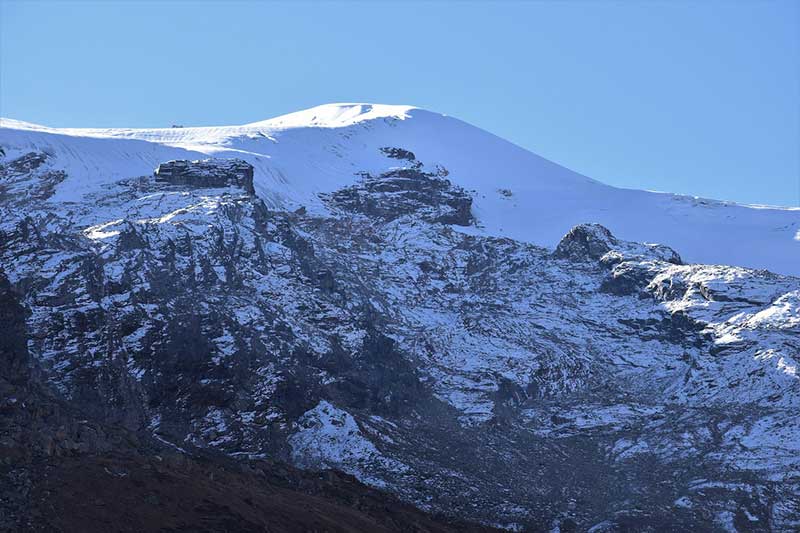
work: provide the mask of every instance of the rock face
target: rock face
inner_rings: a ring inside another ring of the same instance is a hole
[[[599,225],[578,225],[553,250],[481,234],[471,211],[472,198],[454,176],[397,146],[371,154],[384,167],[355,168],[356,181],[323,196],[325,210],[272,208],[245,190],[210,191],[182,176],[169,187],[138,176],[122,179],[66,209],[37,193],[55,170],[49,158],[39,165],[7,163],[15,193],[0,204],[0,259],[9,281],[0,292],[18,300],[6,305],[13,336],[24,320],[29,335],[25,345],[48,387],[99,427],[120,426],[143,441],[159,442],[178,456],[207,453],[244,464],[263,458],[288,461],[309,470],[335,468],[426,510],[509,528],[537,530],[650,531],[791,531],[800,527],[800,389],[797,372],[800,331],[800,283],[797,278],[731,266],[686,264],[667,246],[626,242]],[[24,344],[10,339],[11,362]]]
[[[46,163],[49,157],[44,152],[28,152],[18,157],[0,165],[0,201],[7,209],[15,205],[24,208],[29,196],[33,196],[39,200],[45,200],[51,197],[56,186],[64,180],[66,176],[65,172],[58,170],[46,169]]]
[[[240,187],[250,194],[255,194],[253,182],[253,166],[246,162],[238,159],[207,159],[194,161],[182,160],[174,160],[159,164],[154,173],[156,181],[176,185],[205,188]]]
[[[409,161],[411,166],[392,169],[375,176],[362,172],[360,182],[354,186],[341,189],[326,197],[330,205],[349,213],[359,213],[386,221],[390,221],[416,213],[424,221],[465,226],[470,225],[473,220],[471,211],[472,199],[462,188],[455,186],[446,178],[448,171],[441,167],[437,167],[435,172],[426,172],[421,170],[422,164],[414,159],[414,153],[397,148],[385,148],[381,150],[391,158]]]

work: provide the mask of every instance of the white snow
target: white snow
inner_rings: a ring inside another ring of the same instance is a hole
[[[397,461],[384,456],[363,433],[355,419],[348,413],[323,400],[314,408],[306,412],[299,420],[299,430],[289,438],[289,443],[292,447],[292,458],[298,466],[316,468],[338,468],[357,477],[363,482],[380,487],[386,486],[384,481],[368,473],[375,469],[397,473],[405,472],[408,467]]]
[[[380,172],[398,164],[380,152],[380,147],[397,147],[411,150],[427,167],[442,166],[450,172],[448,179],[472,192],[478,226],[467,231],[507,237],[552,248],[573,225],[588,222],[602,223],[619,239],[663,243],[675,248],[688,262],[726,264],[763,268],[785,274],[800,275],[800,209],[742,205],[671,194],[614,188],[582,176],[478,128],[451,117],[408,106],[361,104],[329,104],[268,120],[239,126],[144,129],[56,129],[3,118],[0,122],[0,143],[9,158],[37,149],[52,155],[52,168],[66,171],[69,177],[58,186],[53,201],[75,201],[120,179],[151,174],[156,165],[169,159],[200,159],[208,156],[245,159],[255,166],[255,189],[268,205],[295,208],[303,205],[313,212],[326,210],[317,195],[354,183],[357,171]]]
[[[89,239],[96,240],[113,237],[119,235],[120,231],[118,230],[113,230],[107,231],[106,229],[123,223],[123,219],[118,219],[113,221],[112,221],[87,228],[84,233]]]
[[[763,327],[783,329],[796,329],[800,328],[800,290],[796,290],[788,293],[775,300],[770,306],[755,314],[747,320],[746,325],[750,327]]]

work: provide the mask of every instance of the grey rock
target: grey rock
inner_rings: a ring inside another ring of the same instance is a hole
[[[365,174],[359,184],[339,190],[327,196],[328,202],[333,206],[349,212],[357,212],[386,221],[390,221],[417,213],[425,221],[467,226],[474,220],[471,213],[472,199],[462,188],[455,186],[447,179],[443,177],[443,169],[436,173],[425,172],[416,167],[389,170],[377,176]]]
[[[242,188],[250,194],[255,194],[253,182],[253,166],[241,159],[206,159],[193,161],[185,160],[175,160],[162,163],[157,167],[154,173],[157,182],[186,186],[215,188],[235,186]]]
[[[583,224],[574,227],[561,239],[554,253],[555,258],[568,259],[580,261],[593,260],[598,260],[619,243],[608,229],[598,224]]]
[[[387,157],[395,159],[404,160],[412,162],[416,161],[416,157],[414,153],[410,151],[406,150],[402,148],[392,147],[384,147],[380,149]]]

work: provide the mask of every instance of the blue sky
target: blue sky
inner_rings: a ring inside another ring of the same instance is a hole
[[[582,173],[617,186],[662,190],[754,203],[800,206],[800,1],[645,1],[360,3],[180,2],[22,2],[0,0],[0,115],[55,126],[122,126],[207,125],[246,123],[328,102],[370,102],[412,104],[461,118]]]

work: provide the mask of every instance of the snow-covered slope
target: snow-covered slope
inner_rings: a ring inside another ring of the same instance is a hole
[[[448,179],[471,193],[477,226],[468,230],[479,235],[502,236],[551,248],[575,224],[593,222],[604,225],[620,238],[636,241],[669,243],[689,262],[727,264],[766,269],[785,274],[800,275],[800,209],[740,205],[679,195],[614,188],[582,176],[458,119],[408,106],[357,104],[330,104],[243,126],[151,129],[55,129],[3,118],[0,130],[0,144],[7,159],[36,150],[50,154],[54,167],[67,172],[50,201],[76,201],[123,178],[150,174],[159,163],[172,159],[196,159],[205,157],[242,158],[255,166],[255,189],[270,207],[292,209],[303,206],[313,213],[327,210],[318,196],[355,183],[358,172],[385,170],[386,159],[379,149],[388,146],[406,148],[430,166],[440,165],[449,171]]]

